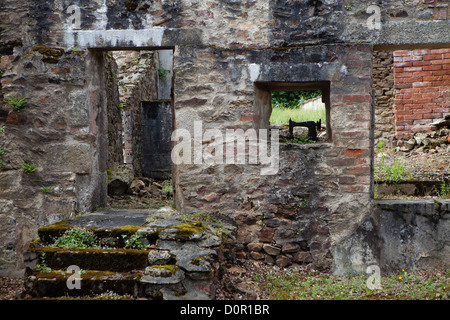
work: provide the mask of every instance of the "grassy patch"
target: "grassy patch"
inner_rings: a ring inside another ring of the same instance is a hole
[[[381,289],[369,289],[366,283],[369,276],[363,275],[340,276],[326,275],[313,275],[305,273],[300,273],[294,269],[289,269],[279,272],[269,271],[255,279],[260,285],[261,294],[265,299],[276,300],[397,300],[445,300],[449,299],[450,277],[450,272],[419,272],[414,274],[410,274],[404,271],[386,276],[381,276]]]
[[[375,180],[381,180],[398,183],[399,181],[404,180],[411,179],[412,177],[413,171],[411,167],[407,165],[405,161],[398,159],[394,157],[394,151],[390,149],[387,149],[381,140],[375,147],[375,151],[376,155],[375,160],[374,174]]]
[[[270,125],[279,124],[279,125],[289,123],[289,118],[293,121],[299,122],[306,121],[317,121],[321,118],[323,122],[326,118],[325,108],[316,111],[314,110],[303,110],[300,108],[296,109],[286,108],[281,106],[273,107],[270,119]]]

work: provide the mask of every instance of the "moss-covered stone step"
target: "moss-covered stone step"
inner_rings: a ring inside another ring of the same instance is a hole
[[[84,271],[77,273],[60,270],[54,270],[50,272],[41,272],[35,273],[28,277],[25,283],[27,298],[60,297],[66,297],[85,296],[99,294],[109,291],[112,291],[120,295],[129,295],[135,297],[139,297],[141,289],[139,280],[142,276],[141,272],[131,273],[92,270]],[[78,280],[79,286],[76,285]]]
[[[148,254],[151,250],[133,249],[97,249],[93,248],[81,249],[76,249],[41,247],[30,247],[24,256],[25,263],[30,271],[35,271],[38,265],[42,268],[44,267],[53,270],[62,270],[67,269],[70,265],[75,265],[84,270],[92,270],[115,271],[127,272],[134,270],[143,270],[149,265],[148,260]]]

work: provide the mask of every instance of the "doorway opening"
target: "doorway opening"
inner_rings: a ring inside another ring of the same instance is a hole
[[[171,151],[171,137],[174,121],[172,84],[173,72],[173,53],[172,49],[162,50],[141,50],[115,50],[103,51],[105,67],[105,78],[107,121],[107,141],[108,195],[113,196],[123,196],[136,195],[142,198],[160,198],[167,199],[172,198],[173,193]],[[123,178],[120,188],[111,187],[112,182],[124,173],[128,174],[128,179]]]

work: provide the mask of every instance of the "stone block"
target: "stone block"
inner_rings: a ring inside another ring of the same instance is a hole
[[[301,251],[296,253],[293,255],[293,262],[302,263],[311,263],[312,261],[312,257],[310,252],[305,251]]]
[[[270,255],[279,255],[281,252],[281,248],[274,246],[273,246],[269,244],[264,244],[263,247],[264,252],[265,252]]]
[[[261,251],[263,247],[263,243],[256,242],[252,242],[252,243],[247,244],[247,249],[248,247],[249,251],[259,252]]]
[[[80,127],[89,126],[90,122],[89,115],[89,105],[88,92],[85,90],[77,90],[71,92],[68,97],[67,109],[66,112],[67,116],[66,119],[68,126],[73,127]]]
[[[294,253],[299,251],[300,249],[300,245],[295,243],[288,242],[283,245],[282,250],[283,253]]]
[[[47,147],[46,153],[53,156],[47,157],[45,161],[40,164],[44,171],[53,171],[72,172],[80,174],[87,174],[91,173],[93,169],[92,167],[93,163],[92,158],[91,147],[89,144],[81,143],[58,143],[56,144],[48,145]]]
[[[288,266],[292,264],[291,258],[290,260],[287,256],[281,255],[279,257],[278,255],[275,262],[278,267],[283,268]]]
[[[0,172],[0,196],[5,197],[7,197],[14,194],[18,192],[20,192],[22,177],[22,172],[20,171],[6,171],[4,172]]]

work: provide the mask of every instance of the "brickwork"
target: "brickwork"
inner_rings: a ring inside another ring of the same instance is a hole
[[[425,132],[431,129],[430,125],[434,120],[439,119],[450,113],[450,49],[421,49],[417,50],[402,50],[394,51],[394,62],[395,94],[395,134],[397,139],[409,139],[417,132]]]

